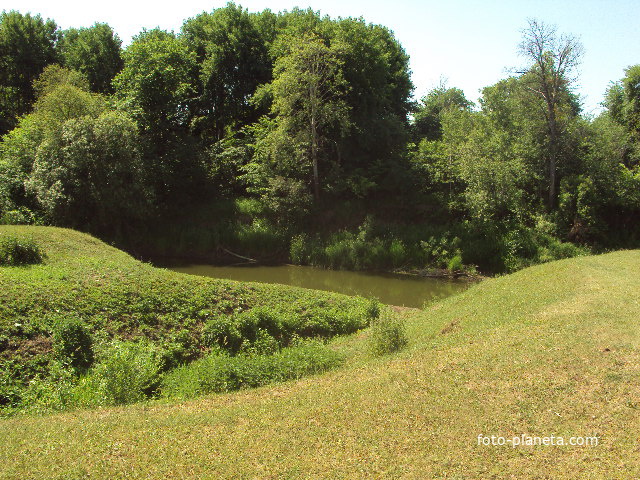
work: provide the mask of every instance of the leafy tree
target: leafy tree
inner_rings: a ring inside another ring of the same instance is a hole
[[[214,10],[212,14],[204,13],[186,21],[182,29],[182,34],[197,56],[199,67],[198,95],[192,104],[193,126],[206,137],[219,140],[233,129],[238,129],[258,119],[256,109],[250,100],[258,86],[271,80],[272,63],[269,57],[265,43],[247,11],[230,2],[225,8]]]
[[[367,24],[364,20],[348,18],[333,21],[325,20],[326,35],[339,52],[344,80],[348,86],[344,100],[349,107],[352,126],[334,146],[334,155],[339,161],[342,178],[335,178],[335,184],[346,178],[348,184],[355,185],[368,184],[372,186],[366,190],[381,189],[384,185],[393,190],[402,190],[397,178],[404,168],[401,162],[408,137],[408,115],[412,104],[410,99],[413,88],[408,65],[409,57],[392,33],[387,28],[377,25]]]
[[[565,35],[557,36],[556,29],[536,20],[530,20],[528,27],[523,33],[523,38],[520,49],[522,55],[532,62],[532,66],[526,70],[524,78],[529,82],[528,89],[544,101],[544,108],[543,113],[547,127],[547,140],[548,146],[547,157],[549,182],[548,195],[548,208],[553,208],[555,204],[557,181],[557,169],[560,158],[560,146],[563,129],[562,117],[566,116],[566,112],[562,112],[564,106],[571,104],[570,88],[575,79],[572,75],[579,62],[583,50],[581,45],[575,37]]]
[[[426,96],[421,99],[421,103],[418,107],[414,114],[414,119],[412,127],[414,138],[419,141],[424,138],[428,140],[438,140],[442,137],[441,116],[446,109],[455,108],[462,110],[469,110],[474,104],[467,100],[463,91],[454,87],[448,89],[444,82],[440,85],[429,92]]]
[[[625,70],[625,77],[620,81],[615,83],[608,89],[604,104],[607,108],[608,116],[624,128],[628,135],[628,139],[623,143],[625,147],[624,164],[630,166],[637,164],[640,159],[640,65],[635,65]]]
[[[482,113],[473,113],[465,111],[450,110],[442,117],[445,143],[452,163],[449,167],[463,185],[462,193],[468,216],[476,221],[487,223],[517,218],[521,214],[525,196],[523,185],[528,172],[522,158],[518,156],[512,137],[501,130],[491,117]]]
[[[69,120],[44,140],[38,148],[32,172],[26,185],[35,195],[49,221],[53,224],[83,229],[109,235],[112,239],[122,234],[128,225],[147,214],[148,194],[145,190],[144,170],[141,158],[136,124],[124,114],[112,111],[107,111],[96,117],[88,115]]]
[[[57,58],[55,49],[58,38],[57,25],[51,20],[44,20],[38,15],[22,14],[16,11],[3,11],[0,15],[0,134],[4,133],[14,127],[18,117],[28,112],[35,98],[35,93],[32,86],[33,82],[47,65],[55,62]]]
[[[88,82],[80,73],[55,65],[47,66],[34,84],[37,99],[34,105],[33,112],[20,118],[18,126],[4,136],[0,145],[0,180],[5,199],[3,211],[20,207],[36,208],[37,204],[24,188],[25,183],[31,173],[37,150],[47,138],[57,133],[67,121],[88,115],[98,117],[107,107],[104,97],[88,92]]]
[[[320,196],[320,161],[329,159],[330,151],[328,147],[336,138],[330,135],[337,131],[337,137],[349,127],[348,107],[344,99],[348,87],[342,74],[342,63],[336,50],[326,45],[322,39],[312,35],[291,41],[289,53],[276,61],[273,80],[268,91],[273,97],[272,112],[276,119],[277,129],[270,135],[276,148],[273,152],[277,159],[279,147],[288,142],[295,149],[303,170],[308,164],[311,168],[314,197],[317,201]]]
[[[61,59],[65,66],[83,73],[88,79],[92,91],[107,94],[113,93],[112,80],[123,67],[123,61],[121,53],[121,41],[109,25],[102,23],[96,23],[91,27],[77,29],[73,28],[63,31],[58,47],[60,51]]]
[[[88,92],[90,88],[89,82],[86,76],[78,71],[63,67],[57,64],[53,64],[46,67],[37,79],[33,83],[34,90],[37,98],[41,98],[47,95],[56,88],[62,85],[69,85],[77,88],[83,91]]]
[[[168,32],[158,29],[144,31],[133,40],[124,53],[124,68],[114,80],[117,96],[121,101],[123,109],[130,111],[144,132],[150,135],[160,150],[165,143],[172,139],[177,132],[186,130],[188,118],[188,106],[194,91],[193,80],[196,69],[196,57],[194,52],[189,51],[185,41]]]

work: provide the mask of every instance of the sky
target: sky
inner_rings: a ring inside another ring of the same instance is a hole
[[[608,86],[624,76],[624,69],[640,62],[640,0],[360,0],[237,0],[239,4],[253,12],[270,8],[273,12],[310,7],[332,17],[363,17],[367,22],[381,24],[392,30],[409,55],[413,81],[415,86],[414,96],[419,99],[444,80],[448,86],[461,88],[469,100],[476,102],[483,87],[492,85],[527,63],[518,54],[518,46],[528,19],[533,18],[557,27],[558,32],[577,36],[585,46],[575,90],[582,98],[585,113],[594,115],[601,111],[600,103]],[[53,19],[62,28],[89,26],[96,22],[106,22],[117,32],[125,45],[144,28],[160,28],[178,31],[184,20],[203,11],[209,12],[226,4],[226,0],[157,0],[153,1],[117,0],[90,2],[39,0],[0,0],[0,10],[16,10]]]

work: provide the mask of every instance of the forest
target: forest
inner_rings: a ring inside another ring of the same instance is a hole
[[[60,225],[90,233],[141,258],[180,257],[223,261],[232,254],[267,262],[282,262],[348,269],[436,269],[452,272],[501,273],[556,259],[640,245],[640,64],[612,74],[601,114],[594,118],[583,113],[575,87],[583,48],[577,38],[533,18],[523,25],[520,52],[524,67],[483,90],[476,105],[459,89],[444,82],[415,102],[408,56],[390,29],[355,18],[329,18],[309,9],[251,12],[234,3],[185,20],[180,31],[143,30],[126,47],[108,24],[61,30],[53,20],[8,10],[0,15],[0,224]]]

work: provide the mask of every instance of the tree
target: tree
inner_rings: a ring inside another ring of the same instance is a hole
[[[349,109],[344,99],[347,89],[347,85],[342,74],[342,65],[338,53],[317,36],[310,35],[300,39],[291,39],[289,53],[276,61],[273,81],[269,88],[273,98],[272,111],[276,118],[280,131],[302,149],[302,157],[309,160],[313,171],[313,188],[315,201],[320,197],[320,185],[319,164],[321,157],[326,157],[328,153],[327,147],[330,143],[330,132],[336,128],[339,136],[349,125],[348,113]]]
[[[123,67],[123,61],[121,53],[121,41],[108,24],[102,23],[96,23],[92,27],[76,29],[71,28],[62,32],[61,39],[58,46],[62,60],[65,66],[83,73],[87,76],[92,91],[107,94],[113,93],[112,80]]]
[[[16,11],[4,12],[0,13],[0,135],[14,127],[18,117],[28,112],[35,98],[32,83],[47,65],[55,62],[57,58],[55,49],[58,38],[57,25],[51,20],[43,20],[39,15],[33,16],[29,14],[24,15]]]
[[[408,114],[412,106],[411,97],[413,86],[410,76],[409,57],[391,31],[383,26],[368,24],[362,19],[347,18],[333,21],[325,19],[322,28],[332,45],[338,46],[339,56],[342,62],[342,73],[348,88],[344,99],[349,108],[352,125],[334,147],[336,156],[340,159],[340,174],[351,185],[370,185],[363,192],[385,189],[397,191],[400,187],[399,178],[404,170],[402,160],[408,137]],[[334,182],[339,182],[342,178],[336,178]]]
[[[28,190],[34,193],[48,220],[51,224],[83,229],[117,238],[133,222],[148,213],[149,193],[145,186],[145,177],[135,123],[123,113],[107,111],[96,117],[86,116],[70,120],[43,141],[37,151],[32,173],[26,183]]]
[[[158,29],[144,31],[134,39],[124,53],[124,68],[114,80],[116,95],[121,102],[123,107],[131,112],[144,132],[150,135],[160,148],[179,130],[185,131],[188,126],[188,105],[192,97],[196,66],[195,54],[189,50],[185,42],[171,33]]]
[[[626,163],[636,163],[640,154],[640,65],[636,65],[625,69],[625,76],[622,80],[611,85],[607,92],[604,105],[607,109],[609,116],[620,125],[623,125],[629,136],[628,142],[634,147],[635,152],[627,151]]]
[[[441,116],[445,110],[452,108],[463,110],[470,110],[473,105],[473,103],[466,99],[463,91],[454,87],[448,88],[444,82],[437,87],[431,90],[426,96],[421,99],[421,103],[414,114],[413,131],[414,138],[419,141],[424,138],[428,140],[438,140],[442,137]]]
[[[199,67],[199,79],[196,98],[191,105],[193,119],[192,124],[197,132],[210,139],[220,140],[232,130],[240,128],[257,120],[256,106],[250,101],[258,86],[270,81],[273,66],[264,41],[247,11],[230,2],[225,8],[217,9],[212,14],[204,13],[186,21],[182,28],[182,34],[191,48],[196,54]]]
[[[557,36],[556,29],[536,20],[529,20],[528,28],[523,32],[523,39],[520,45],[520,51],[523,56],[532,62],[532,66],[522,73],[529,83],[528,87],[530,91],[544,100],[543,114],[546,122],[548,150],[547,156],[549,183],[548,194],[548,206],[551,210],[555,205],[557,185],[557,174],[561,137],[563,133],[563,127],[561,119],[563,106],[569,103],[571,85],[575,82],[574,72],[580,61],[583,49],[580,43],[575,37],[565,35]]]
[[[4,185],[6,209],[19,207],[36,208],[33,199],[24,188],[24,184],[31,173],[38,149],[48,138],[55,136],[67,121],[87,116],[98,117],[107,107],[107,102],[103,96],[89,92],[88,81],[80,73],[55,65],[49,65],[34,82],[34,88],[37,98],[31,113],[20,118],[17,127],[2,137],[0,144],[0,177],[4,177],[1,181]]]

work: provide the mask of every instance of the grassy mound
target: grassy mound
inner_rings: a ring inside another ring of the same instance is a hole
[[[157,375],[210,354],[259,355],[267,344],[272,354],[303,338],[326,338],[355,331],[366,326],[377,314],[377,305],[365,299],[283,286],[242,283],[191,276],[152,267],[88,235],[69,230],[46,227],[0,226],[0,238],[11,238],[16,245],[35,245],[47,254],[40,263],[26,266],[0,266],[0,408],[8,409],[35,402],[44,395],[48,407],[63,408],[72,398],[52,400],[50,390],[64,384],[67,369],[74,375],[94,374],[102,378],[117,376],[118,372],[144,370],[137,365],[142,362],[155,380],[138,382],[141,391],[130,398],[156,394],[153,386],[159,383]],[[97,360],[108,364],[113,351],[124,351],[121,363],[99,373],[91,370]],[[56,393],[57,397],[75,395],[71,387]],[[100,399],[84,399],[79,403],[100,404]],[[144,352],[132,345],[145,340]],[[25,387],[40,385],[36,391],[25,392]],[[319,366],[314,364],[306,369],[315,371]]]
[[[422,312],[403,312],[409,345],[402,353],[373,360],[364,353],[369,346],[365,334],[338,340],[334,347],[348,353],[351,359],[346,367],[327,374],[282,385],[201,398],[181,404],[158,403],[106,410],[4,420],[0,432],[0,476],[7,478],[245,478],[637,478],[640,474],[638,443],[640,396],[640,302],[640,251],[631,251],[554,262],[485,282]],[[599,446],[486,446],[478,443],[478,436],[524,436],[598,437]]]

